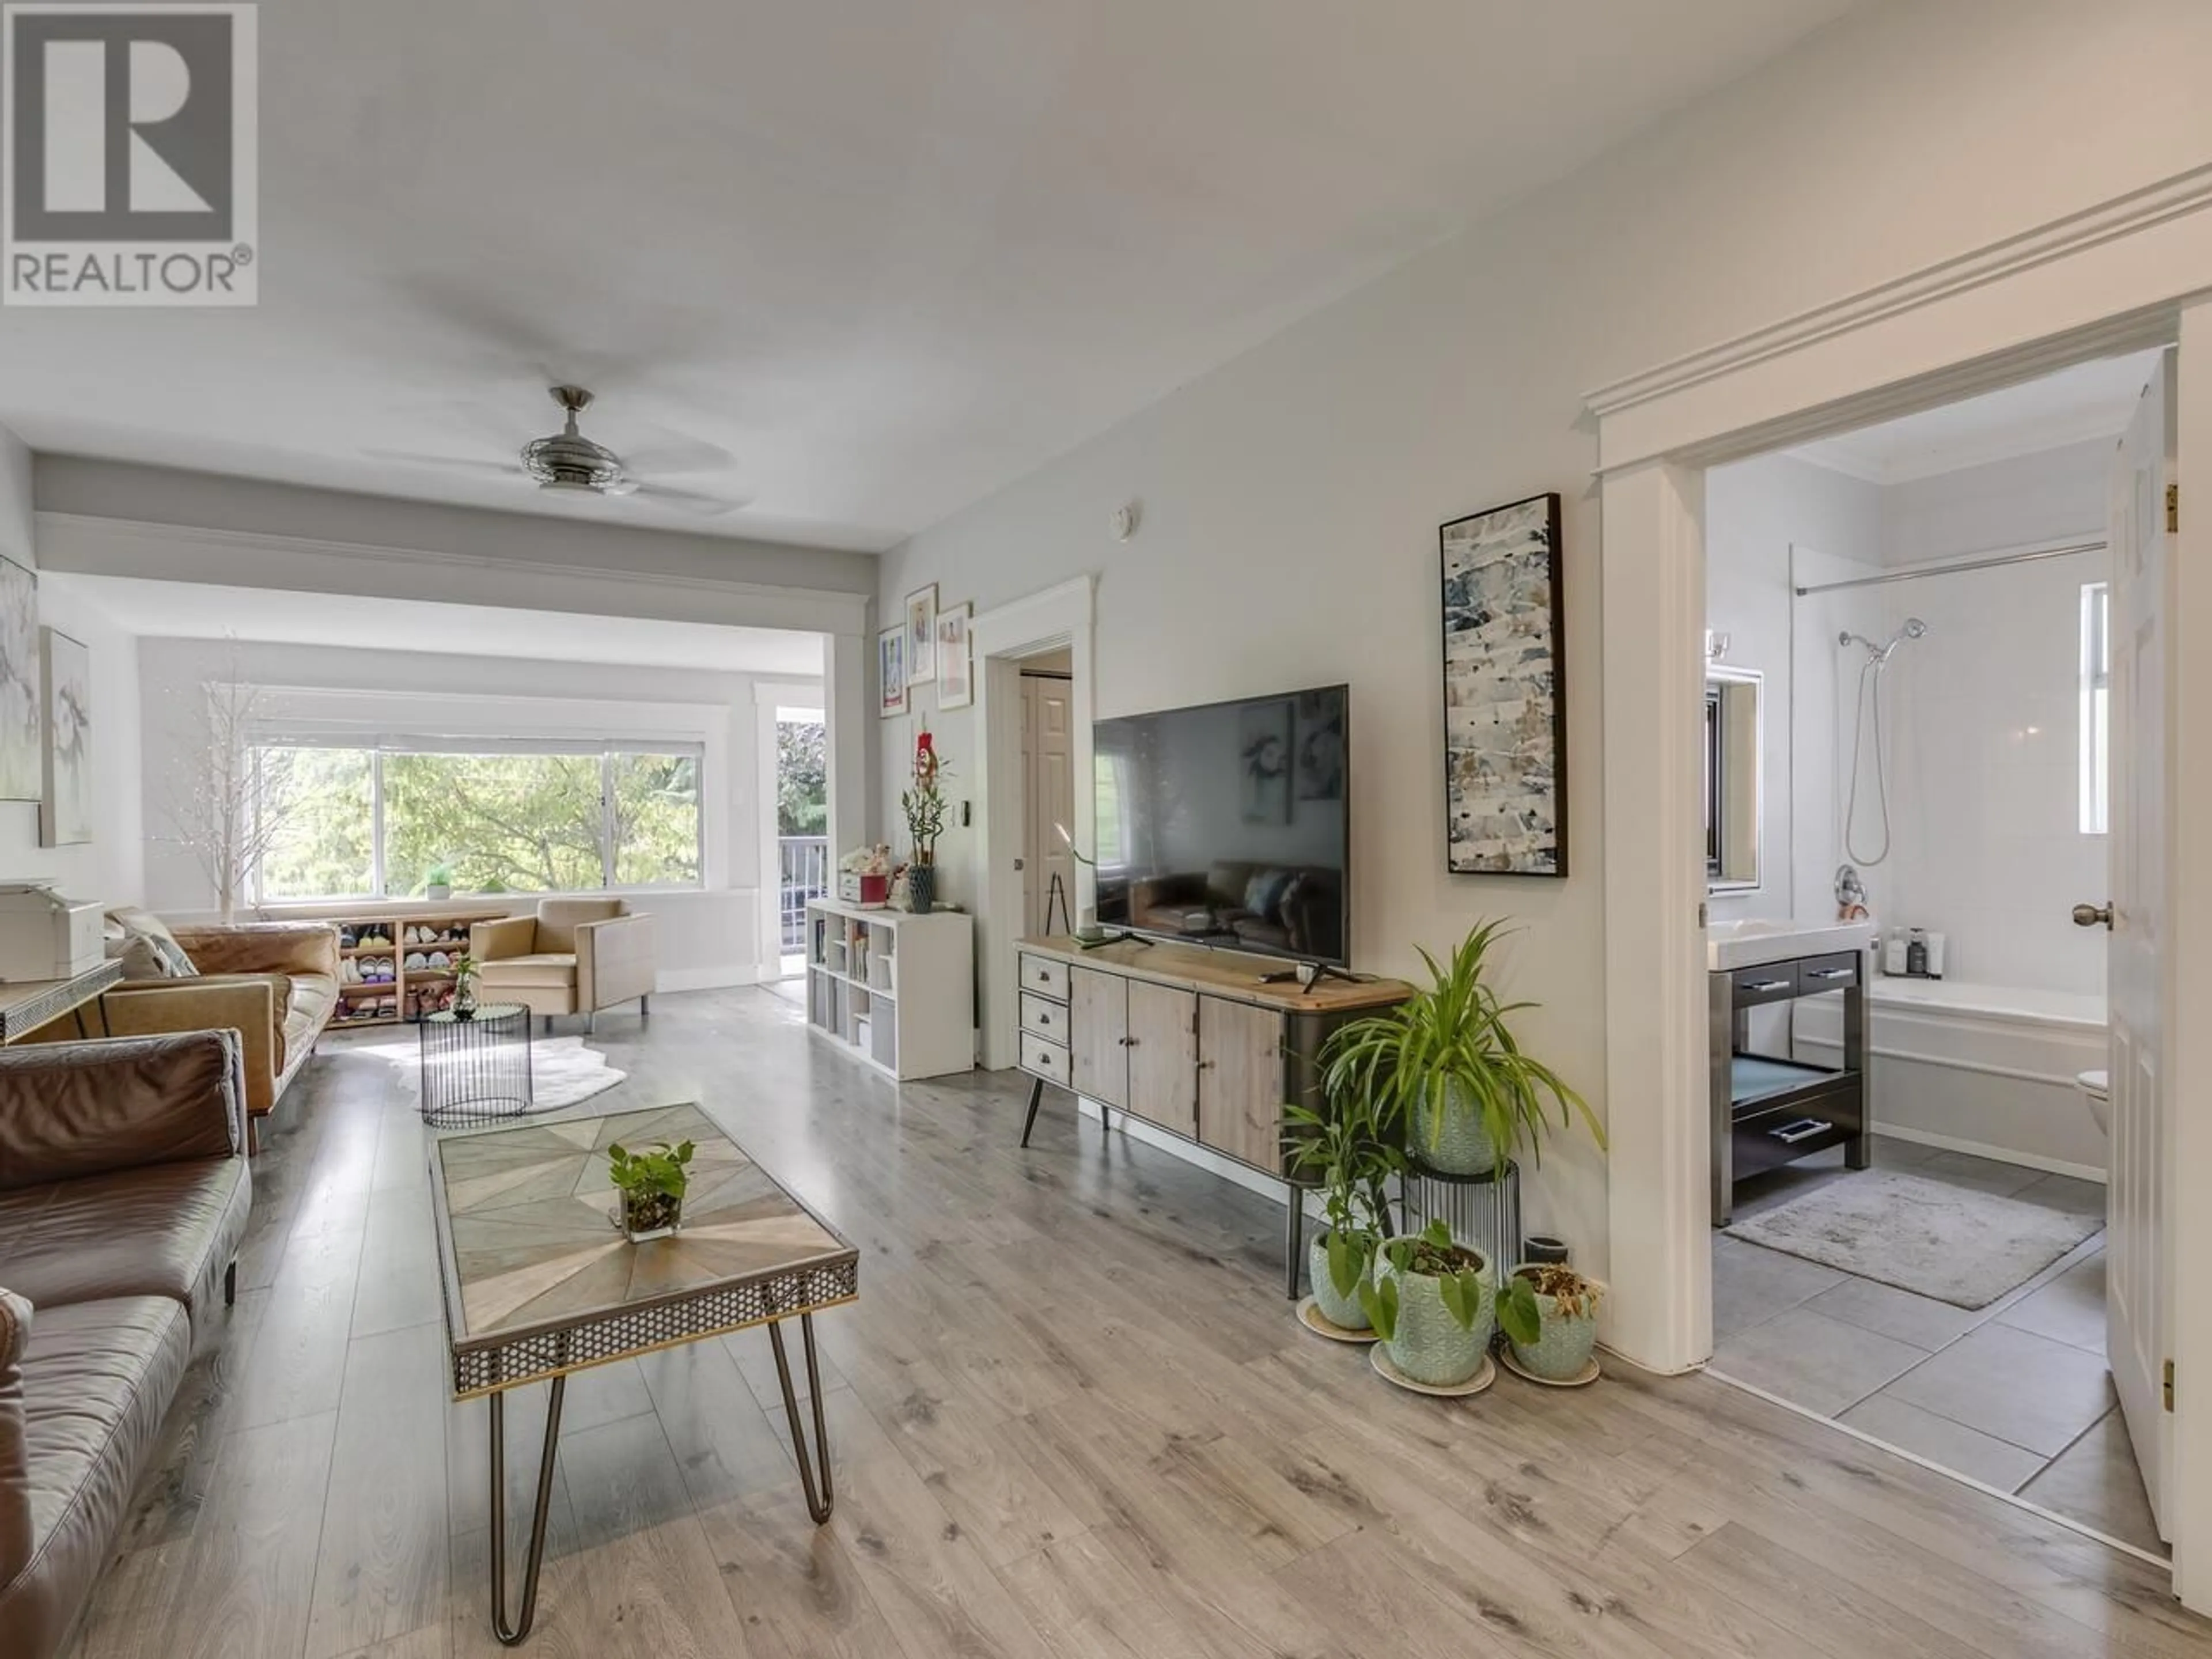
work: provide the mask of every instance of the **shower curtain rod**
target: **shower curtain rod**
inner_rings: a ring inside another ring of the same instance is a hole
[[[2001,553],[1965,559],[1954,562],[1898,570],[1871,576],[1795,587],[1796,597],[1805,597],[1826,592],[1990,568],[2106,550],[2110,544],[2100,538],[2060,546]]]

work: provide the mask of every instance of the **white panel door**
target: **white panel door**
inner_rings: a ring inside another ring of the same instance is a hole
[[[1032,936],[1048,933],[1046,911],[1051,908],[1050,927],[1072,932],[1076,888],[1074,862],[1056,826],[1063,825],[1080,837],[1085,830],[1073,823],[1072,699],[1068,680],[1029,675],[1024,678],[1025,784],[1024,923]],[[1053,903],[1051,884],[1058,875],[1065,906]]]
[[[2166,1060],[2170,957],[2163,935],[2167,892],[2169,769],[2166,629],[2173,538],[2168,529],[2168,488],[2175,483],[2176,428],[2172,392],[2178,356],[2169,349],[2143,396],[2116,458],[2111,487],[2109,921],[2110,1127],[2107,1248],[2107,1357],[2143,1482],[2163,1536],[2172,1437],[2164,1392],[2173,1311],[2170,1159],[2173,1109]]]

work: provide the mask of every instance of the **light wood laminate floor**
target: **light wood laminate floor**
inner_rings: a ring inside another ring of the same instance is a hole
[[[1714,1381],[1613,1374],[1584,1393],[1542,1392],[1507,1377],[1479,1401],[1446,1403],[1396,1394],[1369,1372],[1365,1354],[1304,1334],[1277,1290],[1278,1208],[1149,1149],[1075,1127],[1063,1097],[1018,1150],[1022,1083],[1004,1075],[897,1088],[808,1036],[790,1003],[748,990],[660,998],[648,1028],[609,1015],[595,1041],[631,1078],[583,1111],[696,1099],[861,1249],[861,1300],[819,1319],[838,1494],[835,1519],[818,1531],[805,1519],[763,1334],[696,1345],[580,1376],[571,1386],[535,1651],[580,1659],[843,1655],[857,1659],[1457,1655],[2014,1659],[2212,1654],[2212,1626],[2178,1610],[2161,1572]],[[308,1073],[300,1123],[261,1159],[240,1303],[202,1354],[76,1650],[80,1659],[489,1656],[485,1408],[447,1402],[420,1130],[391,1069],[334,1040]],[[543,1389],[520,1395],[509,1431],[527,1449]],[[510,1459],[518,1534],[534,1456]]]

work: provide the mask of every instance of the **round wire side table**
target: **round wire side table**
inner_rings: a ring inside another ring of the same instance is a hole
[[[429,1126],[446,1128],[494,1124],[527,1114],[532,1104],[530,1013],[526,1006],[511,1004],[480,1004],[471,1018],[459,1019],[450,1011],[425,1015],[419,1019],[422,1121]]]
[[[1455,1243],[1480,1250],[1501,1282],[1516,1264],[1522,1243],[1518,1162],[1508,1159],[1501,1178],[1492,1170],[1468,1176],[1432,1170],[1413,1156],[1402,1179],[1401,1192],[1401,1228],[1406,1234],[1418,1232],[1431,1220],[1444,1220]]]

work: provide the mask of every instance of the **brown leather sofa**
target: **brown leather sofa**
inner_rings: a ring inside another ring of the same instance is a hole
[[[159,929],[179,945],[198,972],[197,976],[130,979],[111,988],[100,998],[101,1030],[110,1036],[139,1036],[210,1030],[236,1030],[243,1037],[248,1149],[258,1152],[264,1122],[275,1114],[289,1087],[311,1056],[338,1002],[338,934],[335,925],[323,921],[258,923],[169,928],[143,911],[111,911],[111,921]],[[33,1032],[27,1040],[40,1043],[77,1040],[82,1034],[71,1016]]]
[[[544,1018],[550,1030],[551,1017],[580,1012],[593,1017],[598,1010],[635,999],[641,1016],[647,1013],[656,976],[653,916],[631,911],[621,898],[541,899],[535,915],[476,923],[471,927],[470,952],[478,969],[478,995],[482,1001],[519,1003]]]
[[[222,1318],[249,1211],[252,1180],[245,1151],[240,1041],[228,1030],[0,1049],[0,1659],[48,1659],[63,1647],[94,1586],[138,1485],[157,1453],[161,1427],[199,1335]]]

